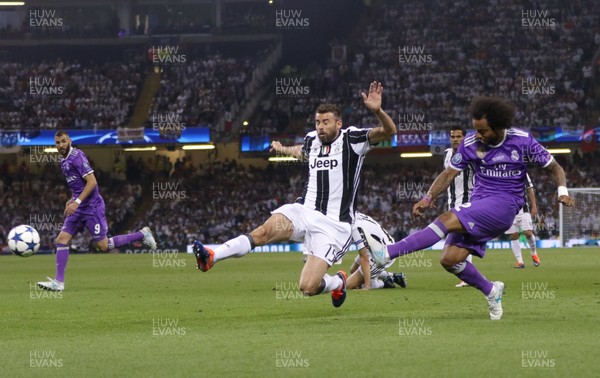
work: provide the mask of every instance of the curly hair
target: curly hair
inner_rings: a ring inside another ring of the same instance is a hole
[[[470,109],[473,119],[478,120],[485,118],[492,130],[508,129],[513,125],[516,109],[512,104],[500,98],[488,97],[474,97],[470,105]]]

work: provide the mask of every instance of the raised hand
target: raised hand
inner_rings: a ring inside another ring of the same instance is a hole
[[[368,94],[361,92],[365,106],[370,110],[376,113],[381,109],[382,101],[383,85],[379,82],[374,81],[370,85]]]

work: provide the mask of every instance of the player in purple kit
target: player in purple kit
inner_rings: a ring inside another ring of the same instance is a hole
[[[534,163],[547,169],[558,187],[558,201],[567,206],[573,206],[574,200],[568,195],[564,171],[548,152],[527,132],[511,127],[514,119],[515,107],[501,99],[486,97],[478,97],[473,100],[470,108],[475,133],[466,137],[451,160],[450,166],[437,177],[425,197],[413,206],[413,215],[420,216],[424,210],[432,206],[434,199],[446,189],[455,177],[471,163],[475,169],[475,184],[470,201],[441,214],[430,225],[398,242],[387,246],[378,242],[368,234],[362,235],[371,250],[372,257],[380,267],[392,259],[429,247],[447,236],[440,263],[446,270],[482,292],[488,301],[491,320],[501,319],[503,312],[501,300],[505,284],[500,281],[490,282],[466,258],[470,253],[484,258],[486,242],[509,229],[515,216],[524,205],[524,190],[528,163]]]
[[[65,219],[63,226],[56,240],[56,275],[54,279],[48,277],[48,281],[37,283],[40,288],[53,291],[64,291],[64,276],[69,254],[69,243],[74,235],[86,228],[90,233],[100,250],[105,252],[117,247],[128,244],[139,239],[152,251],[156,250],[156,242],[149,228],[145,227],[141,230],[134,233],[107,238],[108,229],[105,214],[105,203],[99,192],[96,179],[85,154],[80,150],[72,147],[69,135],[64,131],[58,131],[55,135],[55,143],[61,158],[61,169],[73,196],[67,203],[64,211]]]

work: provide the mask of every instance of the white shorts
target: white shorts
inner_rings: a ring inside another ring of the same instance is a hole
[[[352,241],[351,234],[351,225],[348,223],[334,220],[315,210],[310,209],[298,203],[284,205],[273,211],[272,214],[281,213],[292,222],[294,229],[290,240],[301,242],[304,241],[304,255],[313,255],[327,262],[330,266],[341,258],[347,251]]]
[[[511,234],[519,232],[521,230],[526,231],[533,230],[533,225],[532,221],[531,214],[525,211],[524,213],[522,209],[515,217],[512,225],[504,234]]]

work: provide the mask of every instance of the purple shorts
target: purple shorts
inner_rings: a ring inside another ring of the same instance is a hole
[[[475,199],[451,210],[458,218],[460,222],[467,231],[467,234],[455,233],[449,233],[446,239],[445,245],[454,245],[465,248],[474,254],[480,257],[485,257],[485,252],[486,242],[502,234],[510,228],[516,215],[520,209],[520,205],[516,202],[514,198],[507,196],[496,196],[478,199]]]
[[[95,242],[97,242],[107,237],[108,229],[105,214],[105,206],[103,201],[94,206],[86,206],[84,210],[80,208],[72,215],[66,217],[61,231],[65,232],[73,236],[80,232],[85,228],[87,229]]]

